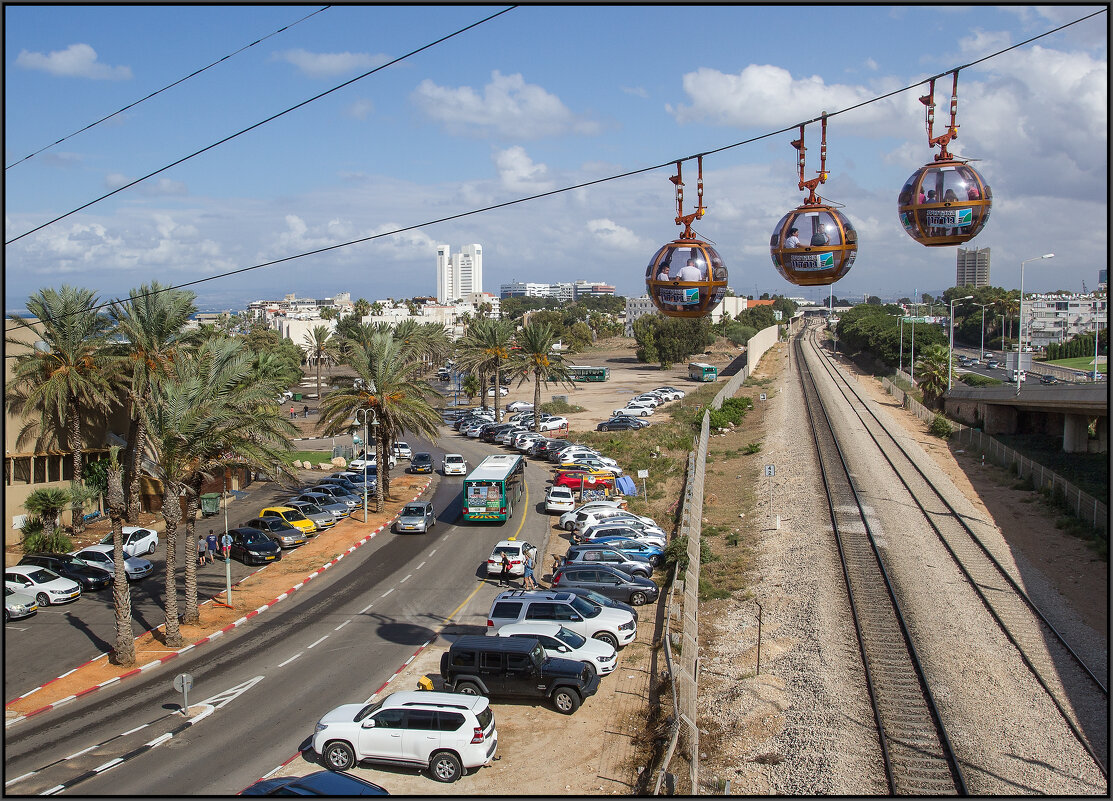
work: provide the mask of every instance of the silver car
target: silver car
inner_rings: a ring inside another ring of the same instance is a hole
[[[393,532],[398,533],[408,532],[419,533],[425,533],[436,524],[436,517],[430,502],[412,502],[404,506],[393,525]]]
[[[296,500],[286,501],[284,505],[298,510],[308,519],[313,522],[317,530],[320,531],[335,525],[337,521],[336,515],[323,509],[315,504],[305,501]]]
[[[301,501],[311,503],[315,505],[324,511],[335,515],[338,519],[349,516],[350,510],[349,506],[345,503],[340,502],[330,494],[313,491],[306,491],[290,500],[286,505],[292,505],[292,501]]]
[[[337,501],[345,504],[351,511],[362,505],[362,497],[351,494],[342,488],[336,485],[324,484],[320,484],[310,488],[310,492],[319,492],[330,495]]]
[[[113,546],[109,545],[94,545],[73,553],[89,564],[103,569],[114,575]],[[125,554],[124,558],[125,572],[127,579],[133,581],[138,580],[150,574],[153,570],[153,565],[149,560],[138,557],[130,557]]]

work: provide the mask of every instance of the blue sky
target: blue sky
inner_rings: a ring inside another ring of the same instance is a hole
[[[604,280],[626,295],[642,295],[645,264],[658,247],[679,235],[668,168],[441,224],[427,221],[708,151],[847,107],[961,65],[1093,12],[1098,7],[878,6],[522,6],[6,246],[5,308],[14,311],[38,288],[69,283],[96,289],[107,300],[153,279],[176,284],[403,227],[415,230],[195,286],[202,308],[239,308],[250,299],[295,294],[315,298],[345,291],[370,300],[435,293],[435,245],[478,242],[484,246],[484,290],[496,292],[503,281]],[[292,26],[320,6],[31,6],[5,6],[5,166],[5,241],[203,147],[499,10],[501,6],[335,6]],[[992,247],[991,283],[1018,287],[1020,260],[1054,251],[1056,258],[1026,266],[1025,291],[1092,288],[1108,259],[1107,13],[960,73],[957,154],[970,158],[995,191],[992,220],[970,246]],[[835,294],[898,296],[953,284],[955,249],[922,247],[902,233],[895,198],[904,181],[934,154],[926,145],[921,88],[829,120],[828,180],[819,193],[841,205],[860,233],[859,257]],[[780,217],[800,203],[791,133],[707,156],[704,166],[706,217],[694,227],[722,253],[737,293],[771,292],[825,299],[827,288],[796,288],[779,277],[768,256],[768,237]],[[16,165],[24,156],[270,33],[290,27],[151,100]],[[819,126],[807,127],[808,173],[818,169]],[[937,121],[947,116],[950,80],[937,83]]]

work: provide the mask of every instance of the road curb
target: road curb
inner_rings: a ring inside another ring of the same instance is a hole
[[[248,613],[231,624],[184,647],[121,675],[80,691],[57,702],[45,705],[24,715],[5,721],[5,729],[24,720],[68,703],[102,688],[155,668],[201,645],[212,641],[225,633],[242,625],[291,595],[310,581],[322,574],[346,556],[371,540],[392,523],[396,515],[342,553],[305,577],[300,582],[262,606]],[[110,652],[105,652],[4,704],[6,708],[61,679],[100,659],[108,656]],[[432,476],[410,501],[415,501],[429,489],[433,482]],[[163,628],[163,624],[145,632],[140,637]],[[255,571],[240,581],[259,573]],[[210,603],[215,599],[211,598],[202,604]]]

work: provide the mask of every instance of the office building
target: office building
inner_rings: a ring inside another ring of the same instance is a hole
[[[956,287],[968,286],[979,287],[986,287],[990,285],[990,247],[969,249],[957,248]]]
[[[1037,349],[1044,349],[1050,343],[1062,343],[1078,335],[1104,329],[1108,324],[1108,301],[1104,295],[1026,294],[1024,304],[1024,342]]]
[[[449,245],[437,245],[437,302],[443,304],[451,303],[474,293],[482,293],[482,247],[478,243],[462,246],[460,253],[452,254]]]

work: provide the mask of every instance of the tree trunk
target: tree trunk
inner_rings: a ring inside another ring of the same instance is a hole
[[[320,404],[321,398],[321,372],[320,365],[321,359],[319,354],[316,360],[316,378],[317,400],[318,404]]]
[[[187,488],[187,500],[184,538],[189,545],[185,567],[185,608],[183,612],[182,623],[194,626],[200,622],[197,586],[197,549],[195,535],[195,526],[200,494],[203,478],[199,472],[190,477]]]
[[[73,464],[73,481],[78,485],[82,484],[83,474],[83,450],[81,438],[81,426],[78,406],[75,399],[71,398],[67,411],[70,417],[70,429],[69,433]],[[75,538],[80,536],[84,531],[83,506],[80,498],[75,498],[71,506],[72,523],[72,530]]]
[[[381,459],[377,461],[378,466],[377,483],[382,486],[384,498],[389,500],[390,496],[390,473],[389,456],[392,451],[393,439],[388,433],[385,440],[382,445],[385,461]]]
[[[377,470],[377,476],[375,496],[376,504],[376,512],[381,512],[384,505],[384,480],[385,476],[384,469],[385,463],[383,449],[383,442],[381,436],[375,436],[375,443]],[[380,422],[380,426],[386,425]]]
[[[138,462],[137,449],[139,418],[139,405],[129,393],[129,425],[126,434],[126,444],[124,450],[122,485],[127,491],[125,497],[125,518],[129,524],[136,524],[138,511],[135,507],[133,493],[133,482],[135,486],[135,493],[138,494]]]
[[[499,410],[499,404],[501,393],[501,372],[497,364],[494,373],[494,386],[493,403],[494,415],[496,423],[500,421]]]
[[[113,560],[114,568],[113,601],[116,636],[112,659],[114,664],[125,667],[134,666],[136,659],[134,639],[132,628],[130,590],[125,569],[122,528],[125,511],[122,468],[118,466],[114,467],[110,464],[107,471],[107,502],[113,537]]]
[[[139,414],[128,443],[130,449],[133,439],[135,444],[132,456],[134,461],[133,470],[129,476],[127,506],[129,524],[134,525],[138,523],[139,515],[142,510],[141,489],[142,462],[146,437],[146,422],[142,414]]]
[[[535,371],[534,406],[534,420],[535,432],[540,433],[540,423],[541,385],[541,376],[540,371]]]
[[[162,513],[166,526],[165,622],[165,645],[176,648],[183,644],[179,626],[176,575],[177,553],[177,530],[181,515],[178,483],[167,479],[164,484]]]

